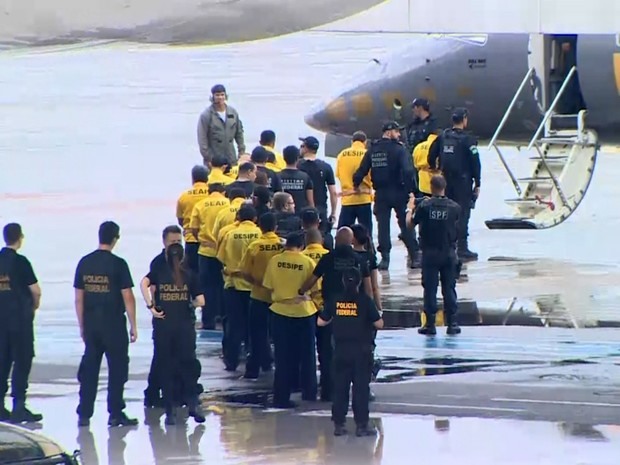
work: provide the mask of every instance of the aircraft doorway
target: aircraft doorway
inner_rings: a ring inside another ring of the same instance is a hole
[[[550,45],[549,78],[549,103],[555,98],[568,74],[573,66],[577,66],[577,71],[568,84],[557,105],[555,111],[559,114],[576,114],[581,110],[586,108],[579,82],[579,76],[577,58],[577,49],[578,35],[549,35]]]

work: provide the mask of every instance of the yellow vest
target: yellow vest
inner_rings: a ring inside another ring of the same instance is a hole
[[[190,225],[190,229],[199,229],[198,238],[200,245],[198,254],[208,257],[216,257],[216,241],[213,235],[213,228],[216,219],[219,212],[230,205],[229,200],[221,193],[217,192],[213,192],[205,199],[198,202],[194,207],[192,214]]]
[[[261,146],[268,151],[274,154],[275,158],[275,163],[266,163],[266,167],[276,172],[278,172],[286,168],[286,163],[282,155],[273,148],[269,146]]]
[[[261,232],[254,222],[250,221],[242,221],[234,228],[227,232],[222,241],[222,245],[218,250],[217,258],[224,266],[224,274],[225,288],[233,287],[237,290],[244,291],[251,291],[252,287],[250,283],[243,277],[242,270],[242,260],[245,253],[250,244],[255,241],[261,236]]]
[[[193,209],[196,204],[208,196],[208,188],[206,183],[200,182],[193,184],[192,188],[180,195],[177,202],[176,216],[182,224],[185,241],[191,243],[195,243],[199,240],[192,234],[190,226]]]
[[[224,227],[234,223],[235,222],[237,213],[241,206],[245,200],[244,198],[237,198],[232,201],[228,207],[221,210],[218,214],[215,221],[213,228],[213,236],[218,242],[220,239],[220,232]]]
[[[350,148],[341,151],[337,157],[335,175],[339,180],[341,187],[341,202],[343,206],[360,205],[371,203],[372,197],[372,186],[370,173],[365,177],[359,187],[362,193],[358,194],[354,193],[353,182],[353,176],[359,167],[364,155],[367,150],[364,143],[357,141],[352,144]]]
[[[429,194],[431,193],[430,182],[431,178],[436,174],[440,174],[440,171],[431,169],[428,163],[428,157],[431,145],[438,136],[435,134],[430,134],[427,140],[417,145],[413,151],[413,159],[415,168],[418,170],[418,179],[419,189],[422,193]]]
[[[207,185],[216,184],[220,184],[227,185],[233,182],[235,178],[231,178],[231,177],[225,174],[221,168],[211,168],[208,178]]]
[[[312,259],[316,265],[321,258],[323,256],[329,253],[329,250],[325,249],[322,244],[308,244],[302,253]],[[322,278],[320,278],[315,288],[311,290],[311,294],[313,302],[318,310],[322,309],[324,304],[321,290],[322,290]]]
[[[270,290],[263,287],[263,278],[268,264],[271,258],[283,251],[281,240],[275,232],[269,232],[263,234],[260,238],[250,244],[243,258],[241,267],[243,272],[249,279],[252,285],[251,298],[264,302],[271,303],[271,294]]]

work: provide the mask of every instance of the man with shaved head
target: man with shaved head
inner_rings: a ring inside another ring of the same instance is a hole
[[[336,233],[334,250],[323,256],[319,261],[311,277],[307,279],[298,292],[303,295],[314,286],[319,279],[323,277],[322,286],[322,294],[326,309],[338,294],[344,292],[343,273],[354,267],[361,273],[365,292],[372,298],[372,288],[369,269],[367,263],[361,259],[352,248],[353,238],[353,231],[348,227],[341,227]],[[321,369],[321,401],[331,401],[332,381],[331,371],[327,369]],[[324,365],[328,368],[332,364],[326,360]]]

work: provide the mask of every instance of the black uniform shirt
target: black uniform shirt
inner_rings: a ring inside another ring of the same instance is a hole
[[[442,170],[444,176],[449,181],[455,177],[464,179],[470,183],[472,179],[476,187],[480,188],[481,178],[481,164],[477,145],[477,141],[475,137],[459,128],[452,128],[442,132],[429,148],[428,163],[431,168],[437,168]],[[452,145],[449,151],[451,156],[443,155],[442,153],[447,145]]]
[[[354,174],[353,179],[354,186],[358,187],[370,170],[372,186],[376,190],[385,190],[390,189],[403,190],[408,193],[414,191],[414,187],[413,182],[415,173],[411,154],[408,154],[404,147],[400,142],[387,138],[382,138],[373,144],[365,154],[358,169]]]
[[[252,197],[255,185],[255,183],[251,181],[241,181],[237,180],[226,186],[226,194],[230,194],[231,190],[236,188],[241,189],[245,192],[246,198]]]
[[[274,171],[264,166],[257,165],[256,167],[258,171],[264,172],[267,176],[268,182],[267,186],[273,193],[282,191],[281,181],[279,175]]]
[[[153,280],[150,283],[156,287],[154,298],[155,304],[158,310],[165,312],[165,321],[168,323],[185,322],[193,322],[195,314],[191,306],[191,301],[198,296],[203,294],[197,275],[189,270],[183,270],[183,286],[177,286],[174,281],[172,271],[165,260],[157,263],[156,267],[152,271]]]
[[[300,231],[302,228],[302,223],[300,217],[294,213],[284,212],[275,212],[276,220],[276,234],[284,239],[289,233]]]
[[[364,351],[368,351],[372,350],[375,334],[374,322],[378,321],[381,317],[374,302],[365,292],[361,291],[357,296],[352,298],[342,294],[337,295],[335,299],[326,304],[324,311],[320,315],[321,319],[328,321],[333,318],[332,324],[333,335],[335,342],[336,350],[343,345],[354,345],[357,350]]]
[[[106,250],[97,250],[81,258],[75,273],[74,288],[84,290],[84,317],[85,323],[92,320],[96,324],[105,323],[108,318],[121,316],[126,311],[121,290],[130,289],[134,286],[129,268],[125,260]]]
[[[343,275],[342,274],[345,269],[356,268],[360,271],[363,279],[369,277],[370,273],[366,261],[361,259],[351,246],[341,246],[335,246],[334,250],[323,256],[319,261],[313,273],[316,277],[323,277],[322,286],[322,294],[325,301],[333,299],[340,293],[344,291],[344,286],[342,282]]]
[[[455,202],[445,197],[434,197],[424,200],[416,207],[413,219],[413,223],[420,226],[420,244],[423,251],[433,250],[436,251],[452,251],[455,249],[457,237],[457,226],[461,212],[460,206]]]
[[[4,321],[16,321],[17,311],[24,315],[32,315],[33,309],[32,293],[28,287],[38,282],[31,264],[28,259],[11,248],[6,247],[0,250],[0,318]]]
[[[378,264],[376,255],[373,251],[369,250],[354,250],[360,259],[365,262],[368,268],[369,272],[371,272],[378,269]]]
[[[151,282],[149,283],[153,284],[154,274],[153,274],[156,269],[166,264],[166,251],[164,248],[161,253],[154,258],[151,262],[149,267],[149,271],[146,277]]]
[[[425,119],[416,118],[407,128],[406,135],[408,148],[412,151],[419,144],[427,140],[430,134],[436,134],[438,130],[438,124],[434,116],[431,114]]]
[[[336,184],[333,169],[329,164],[322,160],[317,159],[313,160],[305,159],[298,162],[298,169],[308,174],[312,182],[313,188],[313,196],[315,207],[322,210],[327,210],[328,194],[328,190],[327,186],[332,186]]]
[[[313,184],[308,174],[298,169],[291,169],[287,168],[280,171],[279,174],[283,193],[284,191],[292,196],[295,203],[295,212],[298,214],[305,208],[309,206],[307,195],[307,191],[313,189]]]

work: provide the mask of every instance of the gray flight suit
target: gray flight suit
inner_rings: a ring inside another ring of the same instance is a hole
[[[225,124],[212,105],[203,111],[199,119],[197,130],[197,136],[199,148],[205,164],[216,154],[225,155],[232,164],[237,164],[238,154],[244,153],[246,149],[244,139],[244,132],[243,125],[236,110],[227,104],[226,109],[226,122]],[[237,151],[234,145],[235,141],[237,146]]]

